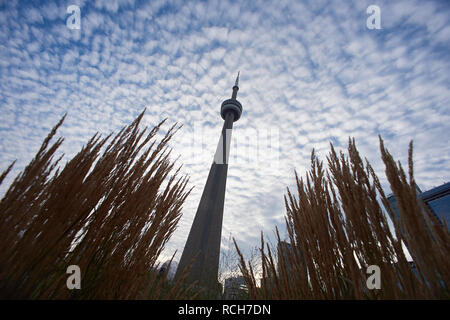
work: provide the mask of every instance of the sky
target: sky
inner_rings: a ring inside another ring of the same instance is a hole
[[[259,245],[260,232],[273,239],[275,225],[285,237],[283,197],[287,188],[294,186],[294,169],[303,177],[309,167],[312,148],[324,161],[331,141],[338,150],[346,148],[349,137],[354,137],[361,155],[369,160],[389,193],[379,152],[378,135],[382,136],[393,157],[406,165],[409,140],[414,140],[415,177],[420,189],[427,190],[450,180],[450,1],[348,1],[227,1],[168,1],[108,0],[28,1],[0,0],[0,171],[17,158],[15,168],[0,188],[1,193],[32,158],[51,129],[65,112],[69,113],[58,134],[66,139],[60,149],[68,161],[97,131],[105,135],[120,130],[146,108],[143,125],[154,125],[167,116],[169,125],[177,122],[183,125],[170,144],[178,164],[183,164],[182,173],[190,175],[189,186],[194,188],[183,208],[183,215],[177,229],[162,255],[163,260],[176,251],[179,259],[197,208],[218,141],[223,122],[220,113],[221,102],[230,97],[236,74],[240,71],[239,101],[243,104],[243,114],[233,127],[222,233],[222,251],[233,250],[228,239],[234,236],[244,253]],[[373,28],[374,11],[366,9],[374,5],[379,9],[379,28]],[[72,5],[79,7],[79,29],[75,28],[74,11],[67,8]]]

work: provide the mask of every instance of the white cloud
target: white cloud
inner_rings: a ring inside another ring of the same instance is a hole
[[[219,113],[221,101],[230,97],[236,71],[241,70],[241,84],[238,97],[244,108],[242,118],[234,124],[232,153],[225,205],[223,238],[231,232],[246,248],[257,245],[260,230],[271,236],[274,224],[283,225],[285,187],[294,183],[293,169],[303,176],[313,147],[324,157],[332,139],[339,148],[345,148],[348,136],[354,136],[362,154],[367,157],[382,176],[384,169],[379,158],[377,135],[381,134],[395,157],[405,163],[408,141],[414,138],[417,181],[423,190],[448,180],[450,145],[448,138],[450,93],[449,6],[437,1],[380,1],[383,30],[367,30],[365,26],[369,1],[324,1],[264,3],[248,2],[237,4],[217,0],[208,2],[154,1],[147,2],[117,1],[75,2],[81,6],[82,20],[80,32],[65,28],[66,8],[52,4],[19,6],[9,1],[0,13],[0,138],[0,170],[18,157],[15,174],[29,161],[50,129],[64,112],[69,112],[61,133],[66,139],[61,150],[70,158],[97,130],[106,134],[125,125],[147,106],[146,124],[155,124],[161,115],[168,115],[170,124],[176,121],[185,124],[172,142],[174,150],[195,188],[184,207],[184,215],[166,253],[167,258],[176,249],[181,253],[200,198],[218,140],[222,122]],[[256,130],[258,137],[271,129],[279,133],[279,152],[261,152],[254,160],[252,148],[262,142],[252,140]]]

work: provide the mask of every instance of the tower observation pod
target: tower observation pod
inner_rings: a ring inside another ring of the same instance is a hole
[[[239,72],[233,87],[233,89],[232,98],[224,101],[221,106],[221,116],[225,121],[226,119],[226,114],[229,112],[233,113],[233,121],[238,121],[242,113],[242,106],[240,102],[236,99],[238,90],[239,90],[238,83],[239,85]]]
[[[243,109],[241,103],[236,99],[239,88],[239,72],[232,90],[232,98],[224,101],[221,106],[220,114],[224,122],[219,141],[198,208],[187,239],[178,267],[175,277],[175,280],[179,279],[188,265],[192,263],[190,270],[187,275],[186,280],[187,283],[197,282],[198,286],[213,294],[217,293],[219,288],[218,277],[218,272],[224,203],[232,127],[234,122],[240,119]],[[215,298],[217,297],[209,295],[209,297]]]

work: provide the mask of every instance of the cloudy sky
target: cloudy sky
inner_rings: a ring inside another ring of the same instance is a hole
[[[330,140],[338,148],[345,148],[349,136],[354,137],[362,155],[370,160],[388,191],[379,154],[377,135],[381,134],[396,159],[406,163],[408,142],[414,139],[416,180],[423,191],[449,181],[450,163],[450,3],[446,1],[364,1],[225,1],[158,1],[121,0],[87,1],[25,1],[1,0],[0,6],[0,170],[4,170],[12,160],[18,159],[15,170],[1,188],[2,192],[15,175],[30,161],[50,129],[66,111],[69,115],[59,133],[66,139],[61,149],[69,159],[97,131],[106,134],[128,124],[146,107],[145,125],[156,124],[163,116],[184,125],[171,144],[194,189],[184,207],[183,217],[164,254],[169,257],[177,248],[180,256],[204,186],[223,122],[219,114],[221,102],[229,97],[237,72],[241,71],[239,99],[244,109],[242,116],[234,125],[222,234],[223,251],[228,249],[227,237],[234,236],[245,251],[258,245],[260,230],[271,236],[276,225],[283,226],[285,188],[294,182],[293,168],[302,176],[309,165],[309,157],[313,146],[324,159]],[[381,29],[369,29],[367,8],[371,5],[380,7]],[[72,29],[67,10],[71,4],[80,7],[80,29]]]

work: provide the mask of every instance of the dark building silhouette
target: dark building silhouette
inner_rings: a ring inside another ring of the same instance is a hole
[[[188,282],[198,281],[198,286],[209,288],[219,288],[218,277],[218,270],[220,250],[224,202],[227,174],[230,143],[233,123],[240,118],[242,111],[242,104],[236,99],[239,88],[239,72],[233,89],[231,99],[225,100],[222,104],[220,113],[224,123],[218,145],[195,217],[179,263],[175,279],[179,278],[184,269],[195,257],[195,260],[187,278]]]

